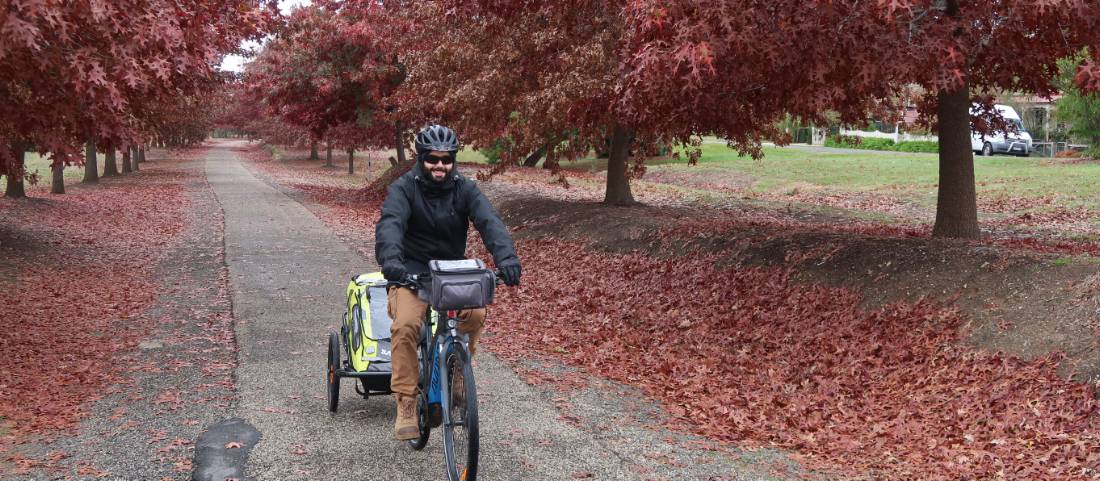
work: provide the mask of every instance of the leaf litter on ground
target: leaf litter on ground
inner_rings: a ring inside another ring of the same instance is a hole
[[[10,452],[9,458],[23,473],[32,468],[62,469],[54,463],[42,464],[41,460],[29,460],[3,446],[32,442],[47,442],[73,429],[95,401],[107,395],[125,392],[129,373],[189,368],[185,362],[161,366],[145,363],[134,353],[154,325],[187,321],[154,317],[144,311],[154,302],[163,280],[155,278],[155,270],[167,253],[183,242],[184,220],[190,205],[184,186],[195,180],[195,172],[174,167],[177,160],[191,160],[204,151],[200,149],[179,150],[129,176],[104,180],[94,186],[74,186],[66,195],[56,196],[33,190],[28,193],[43,195],[24,201],[0,200],[0,221],[18,241],[6,247],[21,254],[0,261],[0,268],[17,273],[0,288],[0,302],[7,307],[0,328],[0,353],[7,361],[0,365],[0,417],[10,429],[0,441],[0,452]],[[165,391],[151,402],[171,410],[182,402],[177,393]],[[139,427],[131,419],[105,434],[108,438]],[[158,453],[174,456],[185,443],[176,440],[158,449]],[[78,474],[93,474],[90,462],[77,459],[74,465]],[[117,423],[128,415],[126,408],[117,408],[108,416]],[[128,401],[140,401],[143,396],[131,394]],[[165,439],[152,433],[153,444]],[[4,228],[0,228],[0,241],[6,240]],[[209,336],[225,336],[211,329]]]

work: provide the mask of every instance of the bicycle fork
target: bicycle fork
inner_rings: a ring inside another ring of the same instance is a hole
[[[444,340],[439,340],[440,335],[433,336],[433,342],[435,349],[430,349],[428,364],[430,368],[430,378],[427,393],[428,405],[440,404],[443,415],[443,423],[450,424],[450,401],[449,396],[443,396],[442,385],[450,386],[446,363],[448,355],[452,353],[454,344],[461,345],[464,352],[468,354],[468,335],[457,331],[457,318],[447,318],[447,335]]]
[[[439,376],[433,375],[433,381],[438,378],[437,397],[442,403],[442,421],[444,426],[452,425],[451,409],[450,376],[446,365],[448,356],[453,353],[455,344],[459,345],[464,353],[468,356],[468,335],[457,331],[457,319],[449,316],[446,327],[448,336],[445,340],[436,344],[436,370]],[[449,386],[444,396],[442,386]],[[467,356],[463,362],[470,362]]]

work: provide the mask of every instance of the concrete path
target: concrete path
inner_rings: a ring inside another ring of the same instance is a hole
[[[304,206],[251,174],[233,152],[244,143],[220,142],[210,151],[205,163],[207,177],[224,210],[226,254],[240,355],[237,379],[240,399],[236,415],[254,426],[262,437],[249,456],[246,474],[254,479],[376,479],[409,480],[445,479],[439,430],[433,432],[427,449],[417,453],[392,439],[394,404],[388,396],[365,400],[355,394],[350,382],[344,382],[339,412],[331,415],[326,406],[324,376],[327,334],[338,327],[343,311],[343,290],[352,275],[377,269],[342,242]],[[646,479],[664,470],[641,467],[655,454],[681,450],[664,444],[669,433],[647,427],[583,429],[565,422],[545,390],[529,386],[493,355],[482,353],[476,366],[481,418],[481,480],[622,479]],[[685,451],[673,456],[684,460],[710,456],[705,475],[690,467],[677,479],[739,479],[724,455]],[[603,419],[607,411],[599,411],[592,417],[614,427],[616,419]]]

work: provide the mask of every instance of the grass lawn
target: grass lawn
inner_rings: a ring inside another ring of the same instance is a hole
[[[938,178],[938,154],[869,151],[854,152],[798,147],[764,147],[764,158],[757,160],[742,156],[720,143],[704,143],[698,165],[690,166],[683,160],[656,158],[646,162],[647,170],[651,174],[674,173],[719,179],[724,176],[739,177],[749,191],[764,192],[780,192],[807,187],[842,192],[879,192],[913,200],[926,205],[933,204]],[[1069,163],[1036,157],[1023,158],[1008,156],[979,157],[975,157],[975,173],[980,197],[1025,197],[1038,198],[1056,195],[1059,204],[1067,207],[1086,206],[1099,207],[1096,184],[1100,177],[1100,162]],[[585,158],[574,162],[563,162],[564,168],[594,171],[606,170],[606,159]]]
[[[50,159],[33,152],[29,152],[25,154],[25,167],[29,175],[37,173],[39,186],[44,186],[48,189],[51,179]],[[83,179],[84,173],[84,166],[69,166],[64,169],[64,177],[66,185],[79,182]],[[97,164],[102,175],[102,166],[104,156],[101,152],[98,156],[99,161]],[[0,183],[0,192],[6,189],[6,178],[4,183]]]
[[[457,155],[458,162],[483,163],[487,163],[487,159],[481,152],[465,146]]]

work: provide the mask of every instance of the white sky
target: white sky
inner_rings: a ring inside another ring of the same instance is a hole
[[[220,66],[220,70],[225,70],[237,72],[241,72],[246,59],[238,55],[227,55],[223,60]],[[287,15],[296,7],[303,5],[309,5],[312,0],[279,0],[278,5],[280,11],[283,15]],[[245,42],[242,46],[248,49],[254,49],[260,45],[256,42]]]

